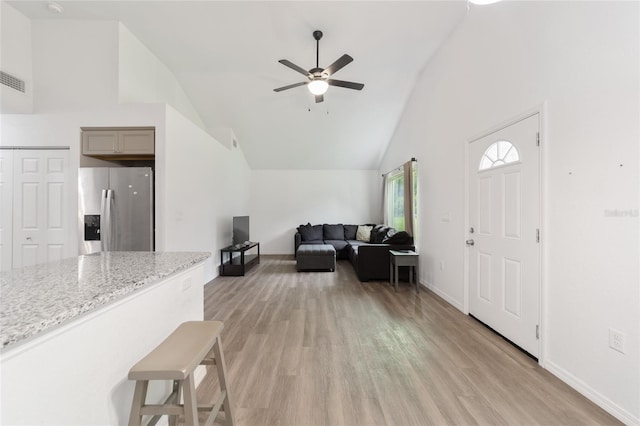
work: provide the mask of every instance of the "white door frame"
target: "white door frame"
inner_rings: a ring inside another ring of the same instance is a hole
[[[464,236],[465,240],[473,237],[469,232],[470,225],[469,220],[469,150],[471,143],[477,140],[532,116],[538,114],[539,120],[540,144],[539,180],[540,196],[539,202],[540,214],[540,273],[539,298],[540,302],[539,315],[540,326],[538,360],[539,365],[544,367],[547,353],[546,347],[547,325],[546,317],[547,297],[548,293],[547,289],[546,256],[547,227],[546,190],[547,174],[546,163],[546,146],[548,142],[546,127],[546,101],[524,112],[486,130],[475,136],[468,139],[465,145],[465,183]],[[469,315],[469,249],[465,247],[464,254],[464,273],[463,312]],[[464,240],[459,243],[464,244]]]

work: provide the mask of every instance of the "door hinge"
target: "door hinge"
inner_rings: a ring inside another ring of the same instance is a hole
[[[536,242],[539,243],[540,241],[540,230],[538,229],[536,229]]]
[[[536,146],[540,146],[540,134],[541,133],[537,132],[536,137]]]
[[[536,325],[536,339],[539,339],[539,325]]]

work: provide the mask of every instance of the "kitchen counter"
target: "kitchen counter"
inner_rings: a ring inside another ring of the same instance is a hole
[[[0,273],[0,335],[3,347],[0,353],[0,424],[23,425],[43,424],[86,425],[127,424],[135,384],[127,378],[129,369],[163,340],[182,322],[203,320],[205,262],[210,253],[109,252],[82,256],[54,263],[36,265]],[[148,401],[160,404],[171,392],[170,383],[159,381],[149,386]],[[205,374],[202,366],[197,379]]]
[[[12,270],[0,273],[0,336],[3,351],[69,321],[122,298],[138,289],[206,260],[210,254],[198,252],[104,252],[64,260],[60,262],[41,264]]]

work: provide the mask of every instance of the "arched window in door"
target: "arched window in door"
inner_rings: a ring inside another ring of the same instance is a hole
[[[510,141],[500,140],[489,146],[483,155],[480,161],[479,170],[480,171],[486,170],[512,163],[520,161],[520,157],[517,149]]]

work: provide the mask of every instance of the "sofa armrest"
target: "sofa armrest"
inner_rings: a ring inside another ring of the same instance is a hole
[[[297,257],[297,250],[301,243],[302,239],[301,233],[297,232],[294,235],[294,257]]]
[[[390,258],[389,250],[415,250],[415,245],[371,244],[363,244],[358,247],[357,265],[354,265],[359,279],[365,281],[373,279],[376,280],[389,280]]]

